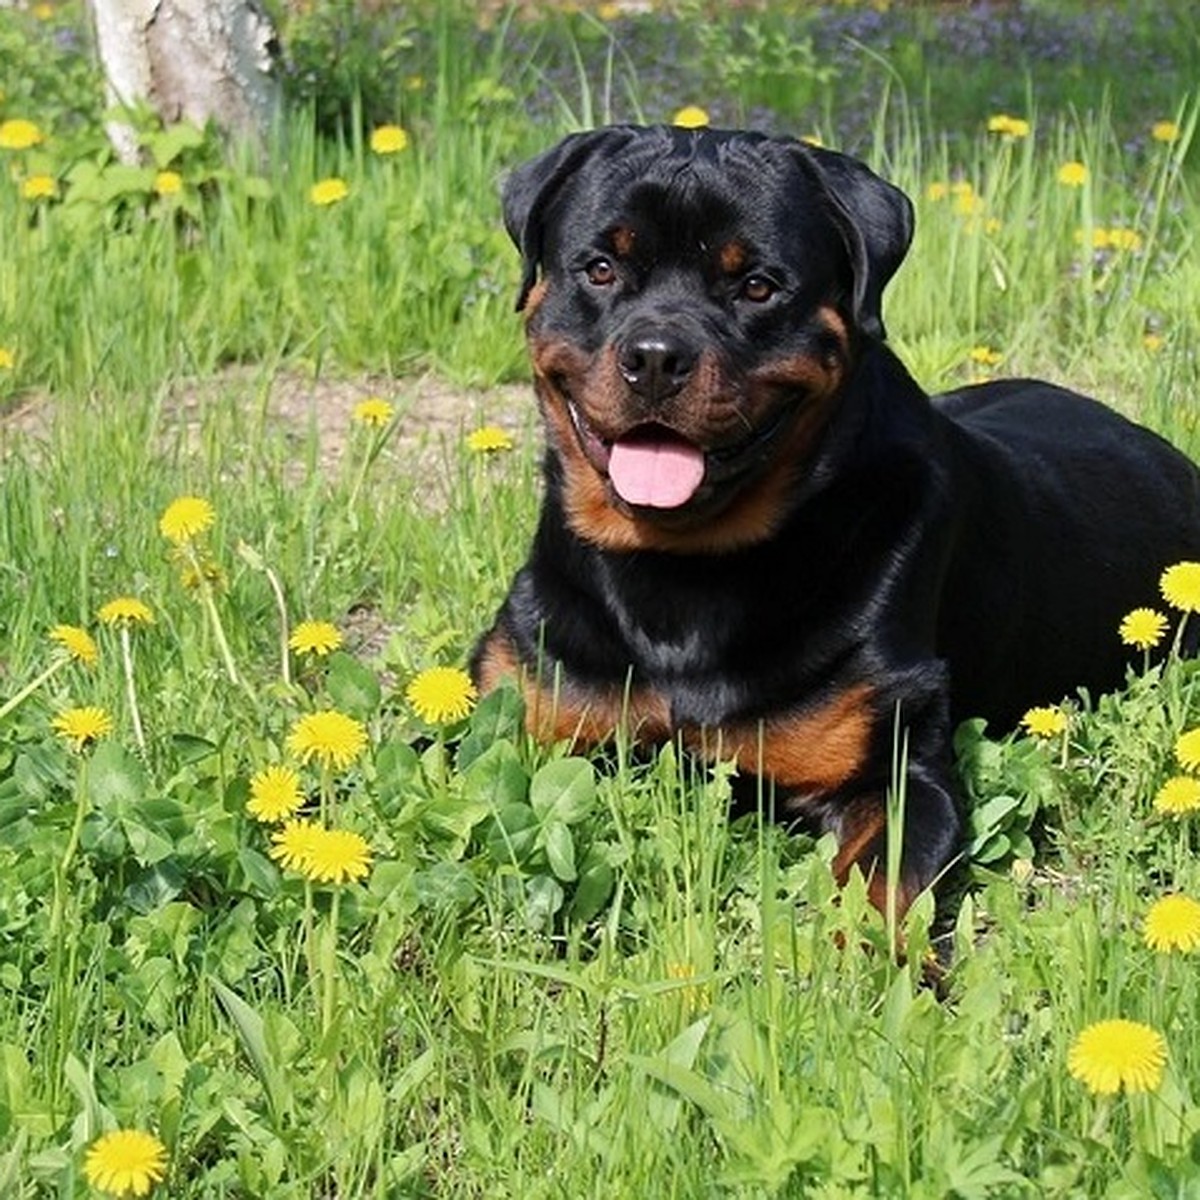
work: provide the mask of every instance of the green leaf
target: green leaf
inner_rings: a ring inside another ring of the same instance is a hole
[[[499,740],[515,740],[523,725],[524,704],[519,694],[512,686],[502,686],[484,697],[471,715],[469,727],[459,746],[456,763],[459,770],[463,772]]]
[[[136,913],[145,914],[155,911],[176,898],[182,892],[185,882],[185,876],[174,859],[167,857],[153,863],[145,870],[125,889],[124,900]]]
[[[278,891],[280,884],[280,873],[270,859],[250,847],[241,847],[236,857],[242,871],[247,889],[252,893],[265,898],[273,897]]]
[[[146,795],[146,772],[140,761],[115,741],[107,741],[100,744],[92,755],[88,767],[88,785],[92,802],[99,811],[121,818],[133,812]]]
[[[573,825],[588,815],[595,804],[596,792],[595,770],[591,762],[583,758],[571,757],[550,762],[538,770],[531,783],[530,802],[534,810],[543,821],[552,819]]]
[[[176,732],[171,735],[171,743],[176,755],[177,763],[181,766],[194,764],[218,752],[220,747],[210,740],[201,736],[183,732]]]
[[[511,803],[503,806],[498,810],[485,835],[485,847],[490,857],[499,864],[522,865],[527,862],[536,846],[540,822],[532,808],[525,803]]]
[[[571,919],[584,924],[594,919],[608,901],[612,893],[615,881],[615,873],[608,857],[607,847],[591,847],[579,872],[578,882],[569,907]]]
[[[539,836],[539,843],[544,850],[551,870],[558,879],[567,882],[575,881],[576,875],[574,846],[569,827],[562,821],[550,821],[542,824]]]
[[[143,142],[159,169],[169,166],[173,160],[186,150],[200,147],[204,141],[203,132],[195,126],[187,123],[180,123],[169,127],[161,131],[152,132],[143,138]]]
[[[526,800],[530,784],[529,777],[520,761],[515,747],[507,740],[495,741],[473,762],[464,775],[464,795],[467,800],[485,804],[492,810],[498,810],[507,805],[520,804]]]
[[[233,990],[214,978],[210,983],[222,1007],[234,1027],[240,1041],[266,1093],[275,1120],[278,1124],[291,1108],[293,1099],[287,1073],[274,1058],[267,1036],[263,1018]]]
[[[377,676],[354,657],[340,650],[329,655],[326,682],[326,690],[336,708],[351,715],[362,718],[368,717],[376,711],[383,696]]]
[[[548,928],[554,916],[562,906],[565,896],[562,886],[553,878],[547,875],[537,875],[526,882],[526,921],[531,929],[539,930]]]

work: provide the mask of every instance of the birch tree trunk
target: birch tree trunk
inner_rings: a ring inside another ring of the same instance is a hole
[[[210,119],[229,134],[259,139],[267,132],[280,102],[280,84],[272,72],[276,46],[274,26],[256,0],[90,0],[100,57],[107,77],[111,101],[119,107],[147,103],[167,122],[186,120],[203,127]],[[109,136],[124,162],[137,160],[137,143],[131,126],[114,120],[108,126]]]

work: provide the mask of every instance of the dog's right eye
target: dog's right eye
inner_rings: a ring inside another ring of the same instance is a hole
[[[589,283],[595,286],[602,287],[610,285],[615,282],[617,277],[615,268],[609,259],[602,257],[597,257],[586,264],[584,270]]]

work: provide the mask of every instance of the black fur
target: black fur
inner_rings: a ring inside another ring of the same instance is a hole
[[[582,710],[589,700],[640,687],[669,707],[670,727],[650,730],[652,738],[836,711],[843,730],[870,729],[851,776],[816,790],[777,779],[789,812],[848,841],[862,833],[850,859],[879,878],[886,838],[876,834],[890,777],[895,712],[910,738],[901,904],[935,879],[960,848],[961,826],[950,733],[959,719],[984,715],[996,733],[1012,727],[1028,707],[1121,685],[1127,659],[1115,631],[1124,612],[1153,601],[1159,572],[1173,561],[1200,557],[1200,477],[1192,463],[1161,439],[1094,401],[1040,381],[1017,380],[972,386],[929,400],[883,342],[881,294],[910,244],[913,210],[902,193],[850,158],[793,141],[740,133],[621,127],[576,135],[514,172],[504,194],[505,222],[525,261],[519,308],[529,302],[528,331],[548,437],[545,501],[531,553],[474,661],[484,686],[509,657]],[[628,503],[605,475],[606,456],[621,438],[703,450],[705,479],[686,502],[660,507]],[[612,516],[580,517],[585,495],[603,495]],[[742,518],[755,489],[767,496],[754,522]],[[773,363],[795,380],[761,382]],[[854,714],[843,716],[838,697],[861,697]],[[814,743],[814,761],[838,756]]]

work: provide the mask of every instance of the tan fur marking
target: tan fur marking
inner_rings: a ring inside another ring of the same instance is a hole
[[[554,680],[540,681],[521,662],[509,638],[500,631],[493,631],[487,639],[480,659],[478,671],[480,692],[487,693],[507,677],[519,686],[525,703],[527,731],[543,744],[568,740],[581,747],[593,747],[610,742],[619,730],[628,730],[632,735],[656,744],[670,738],[670,715],[668,702],[656,692],[645,688],[589,690],[585,692],[567,685],[559,686]]]
[[[633,251],[636,239],[635,231],[631,228],[624,226],[619,226],[612,231],[611,238],[614,249],[620,257],[628,257]]]
[[[821,319],[827,329],[836,336],[842,348],[844,355],[849,353],[849,333],[845,321],[839,312],[831,306],[825,305],[817,310],[817,314]]]
[[[780,717],[767,718],[759,725],[748,723],[726,727],[723,732],[725,752],[734,755],[740,769],[767,777],[781,786],[808,794],[829,792],[849,782],[859,772],[867,756],[873,724],[869,703],[871,688],[864,683],[847,689],[819,707]]]
[[[735,275],[741,272],[747,261],[747,252],[745,246],[737,240],[732,240],[721,247],[718,253],[718,259],[721,270],[726,274]]]
[[[858,866],[866,881],[868,899],[879,912],[887,914],[889,886],[884,859],[887,846],[887,828],[884,801],[880,799],[860,801],[848,812],[842,828],[838,851],[831,865],[833,875],[840,887],[846,885],[853,867]],[[904,917],[917,894],[901,880],[894,884],[895,910],[897,920]]]
[[[528,295],[521,311],[523,316],[526,321],[532,318],[543,301],[547,290],[547,283],[545,279],[541,279],[533,286]]]

